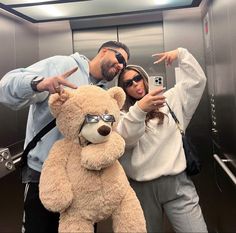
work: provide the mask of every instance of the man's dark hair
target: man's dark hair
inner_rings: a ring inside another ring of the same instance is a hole
[[[130,54],[129,49],[126,45],[120,42],[116,41],[108,41],[104,43],[103,43],[99,49],[98,52],[103,48],[107,47],[114,48],[122,48],[127,53],[128,57],[128,59],[130,58]]]

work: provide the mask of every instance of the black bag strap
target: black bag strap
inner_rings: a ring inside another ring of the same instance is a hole
[[[30,150],[31,150],[36,146],[38,141],[40,141],[40,139],[52,129],[56,126],[56,119],[53,119],[52,121],[47,124],[44,128],[39,131],[36,135],[28,144],[24,150],[21,156],[21,164],[26,164],[27,158],[27,156]]]
[[[180,131],[181,135],[184,135],[184,131],[181,129],[179,121],[176,116],[174,112],[172,110],[167,102],[166,103],[166,104],[169,110],[171,115],[172,115],[173,118],[176,123],[177,126]]]

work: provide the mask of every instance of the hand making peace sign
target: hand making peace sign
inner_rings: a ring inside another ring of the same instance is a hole
[[[66,80],[70,75],[77,71],[78,67],[76,67],[68,71],[61,75],[50,77],[46,78],[37,85],[37,89],[39,92],[48,91],[49,91],[50,94],[56,93],[60,93],[63,89],[62,85],[63,86],[69,87],[75,89],[78,87],[76,85]]]
[[[167,65],[171,65],[173,61],[177,59],[178,55],[178,49],[176,49],[171,51],[160,53],[154,54],[151,56],[155,57],[156,55],[159,59],[158,60],[153,63],[156,64],[157,64],[163,61],[165,61]]]

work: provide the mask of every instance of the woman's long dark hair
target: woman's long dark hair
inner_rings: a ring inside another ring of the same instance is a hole
[[[142,76],[144,84],[145,92],[148,93],[148,75],[145,70],[141,67],[137,65],[128,65],[120,74],[118,78],[118,86],[122,88],[125,91],[126,95],[126,100],[124,105],[122,109],[123,110],[127,112],[128,112],[129,108],[135,104],[137,100],[128,95],[126,89],[124,85],[124,80],[123,80],[125,73],[129,71],[129,70],[133,70],[135,71]],[[149,112],[148,111],[145,121],[147,125],[147,123],[148,121],[154,118],[158,118],[158,125],[163,124],[164,118],[164,113],[161,112],[157,109]]]

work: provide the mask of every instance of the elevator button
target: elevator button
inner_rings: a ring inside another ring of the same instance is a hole
[[[1,152],[3,153],[1,154],[4,159],[7,160],[11,157],[10,156],[8,152],[7,151],[3,151],[5,152]]]
[[[15,170],[15,166],[12,159],[10,152],[8,148],[0,148],[0,178],[3,177],[12,172]]]
[[[14,167],[13,163],[9,161],[5,163],[5,167],[9,170],[12,170]]]

